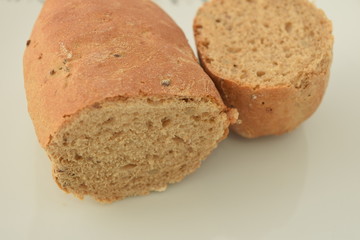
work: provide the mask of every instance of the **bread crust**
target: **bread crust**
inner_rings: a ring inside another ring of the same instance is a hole
[[[28,104],[28,110],[33,121],[40,144],[44,147],[48,145],[51,138],[72,115],[89,106],[96,107],[97,103],[118,97],[156,96],[161,97],[181,96],[189,98],[194,97],[201,97],[209,99],[227,112],[227,109],[213,83],[197,62],[184,34],[171,18],[154,3],[147,0],[111,0],[104,3],[100,0],[83,1],[79,0],[60,1],[54,0],[47,0],[36,22],[26,48],[23,60],[25,85]]]
[[[308,79],[309,85],[306,85],[301,88],[295,88],[292,86],[281,86],[269,88],[261,88],[255,89],[250,86],[243,86],[238,84],[234,81],[227,79],[223,79],[213,74],[204,63],[200,53],[199,54],[201,63],[205,70],[214,81],[226,105],[232,108],[236,108],[239,113],[239,119],[235,123],[231,125],[231,129],[238,134],[247,138],[254,138],[269,135],[280,135],[288,132],[294,129],[313,114],[320,104],[328,84],[329,76],[329,70],[319,75],[315,75]]]
[[[331,23],[322,11],[318,9],[319,19],[325,26],[330,34],[326,36],[322,36],[323,40],[326,44],[321,55],[321,59],[317,60],[318,67],[306,69],[286,69],[294,72],[297,77],[296,83],[292,82],[296,79],[289,79],[288,83],[284,84],[278,84],[273,86],[257,84],[252,85],[235,79],[226,78],[211,65],[212,59],[207,54],[207,49],[212,40],[210,35],[201,35],[198,29],[203,27],[201,21],[198,20],[200,11],[203,15],[208,16],[210,12],[204,13],[206,8],[215,2],[225,2],[218,0],[214,0],[205,3],[199,11],[193,26],[198,54],[201,65],[214,82],[224,101],[227,106],[236,108],[239,113],[239,119],[231,127],[235,132],[244,137],[249,138],[253,138],[270,135],[281,135],[294,129],[311,116],[316,110],[320,104],[328,84],[332,59],[332,49],[327,47],[333,45],[332,27]],[[314,5],[305,0],[302,2],[306,7],[316,8]],[[231,71],[224,66],[225,71]],[[225,51],[225,48],[217,51]],[[236,28],[231,31],[236,32]]]

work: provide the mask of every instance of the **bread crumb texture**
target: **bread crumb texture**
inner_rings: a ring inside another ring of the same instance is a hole
[[[153,191],[164,191],[168,184],[177,182],[198,168],[201,163],[227,133],[227,115],[211,102],[199,99],[179,98],[139,98],[137,99],[118,99],[102,103],[88,108],[71,117],[68,122],[52,139],[47,150],[53,164],[53,175],[60,188],[81,198],[85,195],[90,195],[99,201],[110,202],[131,196],[145,195]]]
[[[274,134],[280,134],[292,130],[313,113],[319,105],[327,85],[332,57],[333,40],[331,23],[322,11],[306,0],[213,0],[208,2],[198,11],[194,24],[194,32],[201,62],[207,72],[213,79],[227,105],[236,107],[239,111],[239,117],[243,123],[232,126],[236,132],[246,137],[255,137]]]

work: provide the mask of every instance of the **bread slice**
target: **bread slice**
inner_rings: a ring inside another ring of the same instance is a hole
[[[54,178],[60,188],[81,198],[85,195],[89,195],[99,201],[110,202],[131,196],[147,194],[152,191],[162,191],[171,183],[178,182],[198,168],[201,163],[227,134],[230,121],[237,117],[223,103],[213,83],[196,61],[183,33],[179,28],[160,8],[150,1],[144,0],[108,0],[105,5],[101,0],[84,1],[80,0],[71,0],[65,1],[47,0],[35,25],[24,56],[24,71],[28,108],[40,143],[46,150],[52,162]]]
[[[295,128],[306,119],[317,109],[323,97],[328,81],[332,56],[333,39],[331,23],[322,11],[306,0],[213,0],[204,4],[198,12],[194,22],[194,32],[200,60],[206,72],[211,76],[220,92],[225,103],[229,106],[238,108],[239,114],[239,120],[232,127],[239,134],[245,137],[252,138],[268,135],[277,135],[285,133]]]

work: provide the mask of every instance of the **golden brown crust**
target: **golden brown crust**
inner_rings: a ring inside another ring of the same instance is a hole
[[[249,138],[254,138],[266,135],[279,135],[291,131],[314,113],[323,98],[328,82],[330,70],[318,76],[313,76],[308,79],[309,85],[306,85],[301,88],[295,88],[292,86],[282,86],[270,88],[264,88],[254,89],[248,86],[241,86],[234,81],[222,79],[214,74],[207,68],[206,64],[202,64],[205,70],[214,81],[226,105],[232,108],[238,109],[239,113],[239,120],[230,127],[240,135]]]
[[[36,22],[24,55],[24,74],[28,105],[28,109],[35,126],[36,132],[41,145],[45,147],[67,118],[80,110],[109,98],[117,97],[158,96],[162,97],[177,96],[210,98],[221,107],[225,108],[219,95],[212,82],[197,63],[183,33],[170,17],[151,1],[145,0],[118,0],[107,1],[105,5],[101,0],[84,1],[78,0],[63,1],[47,0]]]

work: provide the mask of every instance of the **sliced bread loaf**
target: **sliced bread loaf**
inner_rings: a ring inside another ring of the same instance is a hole
[[[331,22],[327,18],[324,13],[307,0],[213,0],[206,3],[198,12],[194,22],[194,30],[199,57],[202,65],[206,71],[213,79],[222,96],[225,103],[229,106],[238,108],[239,114],[239,120],[232,127],[240,135],[250,138],[268,135],[278,135],[289,131],[295,128],[312,114],[318,107],[324,94],[328,81],[332,56],[333,39]]]
[[[65,1],[47,0],[36,22],[24,56],[24,66],[25,84],[29,111],[40,143],[46,150],[52,162],[54,178],[60,188],[81,198],[85,195],[90,195],[99,201],[110,202],[131,196],[147,194],[151,191],[163,191],[168,184],[180,181],[187,175],[193,172],[227,134],[231,118],[235,120],[234,112],[228,111],[213,83],[196,61],[183,33],[179,28],[158,6],[147,0],[110,0],[105,3],[100,0],[85,1],[81,0],[71,0]]]

